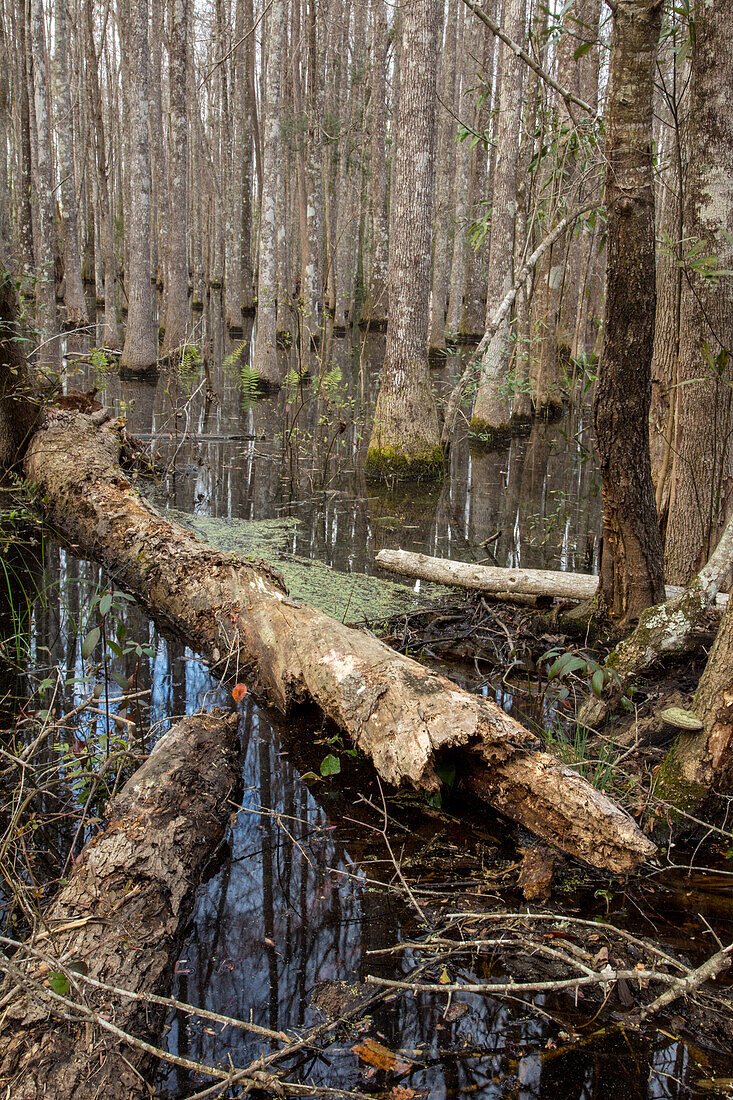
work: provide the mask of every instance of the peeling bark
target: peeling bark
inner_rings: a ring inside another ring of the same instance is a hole
[[[493,702],[470,694],[391,649],[373,636],[354,630],[287,596],[279,578],[262,565],[216,552],[161,515],[137,496],[119,465],[120,439],[111,426],[97,427],[93,417],[56,412],[32,440],[25,462],[26,473],[43,494],[50,518],[70,541],[101,562],[122,586],[137,594],[152,615],[176,628],[193,648],[210,658],[221,673],[232,668],[257,691],[285,712],[292,704],[313,701],[371,757],[381,777],[393,784],[434,791],[441,784],[435,767],[443,753],[459,748],[485,769],[492,804],[562,850],[615,872],[627,872],[655,849],[613,802],[546,753],[537,752],[537,739]]]
[[[229,815],[228,794],[237,781],[233,748],[236,719],[219,711],[186,717],[159,740],[151,754],[109,806],[107,829],[86,845],[68,881],[45,918],[45,929],[28,944],[94,979],[140,994],[160,994],[170,983],[201,873],[223,836]],[[5,1008],[0,1029],[0,1090],[21,1100],[97,1100],[102,1096],[116,1100],[136,1100],[151,1095],[142,1075],[151,1069],[151,1056],[78,1017],[68,1021],[51,1014],[43,998],[50,966],[20,949],[11,960],[31,986],[35,981],[41,994],[18,993]],[[96,989],[79,979],[79,991],[67,995],[138,1039],[154,1043],[163,1023],[165,1008]]]

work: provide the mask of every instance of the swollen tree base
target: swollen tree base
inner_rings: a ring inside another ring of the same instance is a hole
[[[163,1025],[164,1008],[145,1001],[145,994],[161,994],[169,984],[202,872],[221,840],[230,815],[228,796],[236,782],[234,743],[236,716],[215,711],[186,717],[159,740],[151,754],[109,806],[107,829],[86,845],[66,884],[44,919],[42,932],[10,958],[0,953],[0,967],[9,971],[3,994],[16,986],[16,993],[4,1009],[0,1031],[0,1094],[24,1100],[142,1100],[151,1094],[144,1078],[155,1060],[139,1047],[121,1040],[98,1021],[107,1021],[137,1039],[154,1045]],[[93,987],[84,976],[125,990],[137,996],[125,997]],[[70,973],[66,983],[48,981],[55,973],[54,959]],[[71,1008],[52,996],[54,992],[72,1002]]]
[[[437,768],[444,754],[458,749],[486,767],[491,776],[491,804],[507,816],[526,825],[551,844],[594,865],[619,874],[629,871],[655,850],[630,817],[578,775],[538,748],[538,739],[492,701],[471,694],[396,652],[368,633],[352,629],[289,597],[280,579],[264,565],[217,552],[159,514],[134,491],[119,464],[121,441],[116,428],[87,416],[55,413],[32,439],[25,461],[26,476],[38,486],[51,519],[71,543],[106,566],[119,585],[136,594],[153,616],[176,629],[194,649],[210,658],[219,673],[247,679],[253,689],[285,712],[293,704],[313,702],[371,758],[379,774],[389,783],[433,791],[441,786]]]

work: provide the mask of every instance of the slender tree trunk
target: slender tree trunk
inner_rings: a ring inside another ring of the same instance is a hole
[[[153,314],[150,254],[151,169],[148,130],[149,99],[148,94],[148,0],[121,0],[121,20],[123,44],[127,62],[123,69],[123,80],[126,75],[129,83],[124,99],[127,110],[126,126],[128,131],[129,164],[126,214],[125,221],[128,244],[128,260],[125,273],[128,308],[127,325],[120,366],[134,372],[147,372],[157,364],[158,353]]]
[[[517,174],[522,102],[522,62],[503,43],[500,56],[501,73],[498,130],[492,201],[492,217],[486,316],[488,322],[499,303],[512,285],[515,220],[517,205]],[[471,423],[472,430],[478,434],[500,437],[511,431],[511,400],[504,391],[507,384],[511,354],[510,318],[508,314],[489,344],[482,358],[480,380]],[[503,23],[506,33],[516,42],[523,42],[525,34],[525,0],[506,0]]]
[[[260,223],[257,300],[257,328],[253,368],[266,383],[279,385],[283,377],[277,354],[276,309],[277,188],[278,166],[281,157],[280,126],[280,78],[285,22],[285,0],[273,0],[270,17],[264,103],[263,177],[260,204]]]
[[[35,196],[34,203],[38,231],[34,235],[36,271],[36,322],[40,344],[37,360],[39,364],[57,367],[59,360],[58,342],[53,338],[57,330],[56,309],[56,287],[54,257],[53,181],[51,139],[48,112],[48,96],[45,23],[43,0],[30,0],[31,17],[30,30],[33,101],[35,122],[34,169]]]
[[[602,608],[625,626],[637,618],[644,609],[663,600],[662,551],[650,468],[648,419],[651,391],[651,361],[654,335],[655,289],[654,198],[652,163],[652,110],[653,72],[661,19],[660,0],[618,0],[615,14],[607,119],[606,158],[606,199],[608,222],[608,279],[605,322],[605,345],[594,400],[594,422],[603,483],[603,548],[599,597]]]
[[[59,167],[61,177],[62,219],[63,232],[66,322],[72,328],[88,321],[78,244],[77,223],[77,203],[73,148],[70,82],[68,55],[66,9],[66,2],[57,2],[55,8],[58,120],[57,118]]]
[[[116,309],[117,301],[117,262],[115,244],[113,178],[111,167],[111,132],[109,154],[106,146],[104,120],[99,82],[99,62],[94,37],[92,4],[84,4],[84,19],[87,90],[94,131],[93,139],[95,147],[98,190],[98,202],[100,211],[104,258],[104,318],[102,342],[105,347],[116,351],[120,346]]]
[[[25,0],[16,0],[15,20],[18,42],[15,73],[18,103],[18,116],[16,136],[16,159],[18,183],[17,219],[18,226],[16,246],[19,272],[26,277],[30,277],[35,267],[32,212],[30,203],[32,170],[29,82],[27,75],[29,68],[28,24]]]
[[[388,233],[386,155],[386,115],[387,18],[385,0],[372,0],[373,36],[371,96],[370,108],[371,118],[371,176],[370,183],[371,205],[372,254],[370,285],[364,315],[372,324],[379,326],[385,321],[388,313],[387,286],[388,264]]]
[[[726,523],[731,506],[733,479],[733,276],[711,277],[688,261],[682,289],[676,404],[676,438],[665,562],[671,581],[684,584],[708,555]],[[684,224],[685,252],[699,242],[705,254],[715,256],[713,267],[728,273],[733,267],[733,121],[728,100],[733,71],[733,37],[729,6],[719,2],[697,6],[690,104],[690,161],[688,166]]]
[[[457,0],[449,0],[442,57],[440,97],[442,101],[438,111],[437,159],[435,190],[433,248],[428,344],[431,352],[439,352],[445,349],[445,320],[448,289],[448,227],[452,215],[451,202],[451,181],[455,135],[454,108],[454,95],[456,72],[457,30],[458,21],[456,7]]]
[[[170,205],[176,216],[170,219],[168,234],[167,281],[164,352],[170,355],[185,342],[189,316],[188,309],[187,215],[188,211],[187,188],[188,148],[187,121],[188,0],[169,0],[168,42],[169,64],[169,99],[168,170]]]
[[[440,22],[439,0],[406,0],[402,12],[402,45],[396,177],[392,203],[390,260],[388,289],[390,309],[382,377],[367,457],[367,471],[375,476],[408,477],[434,476],[443,469],[436,407],[430,384],[427,354],[427,332],[430,267],[430,245],[433,199],[433,164],[435,144],[435,108],[437,41]]]

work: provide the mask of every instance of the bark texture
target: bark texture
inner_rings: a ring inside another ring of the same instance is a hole
[[[157,340],[154,327],[151,285],[151,171],[149,137],[148,59],[148,0],[123,0],[121,17],[122,39],[126,60],[122,71],[128,85],[124,98],[128,116],[127,121],[130,161],[128,186],[126,190],[126,289],[128,301],[128,313],[124,344],[119,365],[131,372],[143,373],[156,366],[158,355]]]
[[[388,285],[389,317],[382,377],[367,456],[367,472],[375,476],[417,478],[442,472],[443,462],[435,401],[430,386],[427,343],[435,139],[435,107],[437,40],[441,15],[436,0],[407,0],[402,10],[402,45],[395,185],[391,213],[391,235]]]
[[[594,422],[603,483],[603,546],[600,595],[601,606],[624,625],[636,619],[644,609],[663,600],[662,550],[651,475],[648,422],[651,394],[651,362],[654,336],[655,288],[654,201],[652,165],[652,109],[653,71],[661,17],[660,0],[618,0],[615,13],[607,121],[606,158],[606,200],[608,219],[608,276],[605,323],[605,343],[594,399]]]
[[[270,14],[264,106],[264,145],[260,207],[259,258],[257,293],[257,325],[253,364],[254,369],[264,382],[278,387],[282,381],[283,373],[278,362],[276,305],[277,295],[277,194],[278,166],[280,159],[280,80],[285,20],[285,0],[274,0]]]
[[[700,248],[699,255],[716,257],[711,267],[728,273],[717,278],[691,261],[686,264],[681,304],[676,406],[675,448],[665,555],[666,573],[677,583],[686,583],[707,557],[727,521],[733,497],[733,443],[731,435],[733,360],[733,244],[733,119],[729,99],[733,68],[733,40],[730,7],[718,1],[698,4],[695,10],[695,29],[690,106],[689,159],[684,218],[685,254]]]
[[[486,322],[488,326],[498,305],[510,289],[513,281],[515,220],[517,207],[517,175],[522,106],[522,62],[506,44],[502,43],[500,55],[501,83],[499,106],[499,126],[493,187]],[[472,430],[478,434],[501,435],[511,431],[511,397],[506,393],[511,352],[510,314],[506,314],[483,353],[480,379],[471,424]],[[526,0],[506,0],[503,23],[506,34],[516,42],[524,41]]]
[[[162,738],[109,807],[107,829],[86,845],[67,883],[45,917],[43,931],[28,944],[97,980],[140,994],[161,993],[170,983],[201,873],[224,834],[231,810],[226,799],[237,781],[233,744],[237,718],[216,711],[184,718]],[[70,1021],[53,1016],[42,996],[18,992],[5,1008],[0,1029],[0,1088],[19,1100],[97,1100],[102,1097],[136,1100],[151,1095],[143,1075],[152,1068],[153,1059],[141,1050],[116,1039],[77,1010]],[[67,996],[137,1038],[155,1044],[164,1020],[165,1008],[92,988],[82,980]],[[47,976],[54,967],[19,949],[12,960],[30,986],[48,994]]]
[[[168,246],[164,351],[170,355],[185,343],[188,318],[187,206],[187,113],[186,109],[188,0],[169,0],[169,94],[170,98],[169,123],[169,159],[168,176],[171,216],[168,231]]]
[[[631,869],[654,850],[629,817],[576,774],[537,749],[537,739],[493,702],[470,694],[391,649],[371,635],[354,630],[287,596],[280,579],[261,565],[216,552],[158,514],[133,491],[119,466],[120,438],[110,426],[97,428],[93,417],[56,413],[33,438],[24,468],[44,494],[50,516],[67,537],[105,565],[123,586],[138,595],[153,615],[174,626],[196,650],[208,656],[220,668],[237,667],[243,677],[283,711],[300,702],[313,701],[371,757],[380,775],[388,782],[432,791],[440,787],[436,766],[439,755],[458,749],[487,766],[491,804],[511,818],[525,822],[547,841],[591,863],[617,872]]]
[[[703,730],[680,735],[661,766],[655,786],[655,794],[680,808],[693,811],[706,800],[711,791],[727,795],[733,787],[733,600],[729,602],[694,698],[693,711],[703,722]]]
[[[18,319],[17,299],[13,275],[7,270],[5,258],[0,252],[0,467],[8,467],[15,463],[22,453],[39,416],[40,408],[31,389],[31,381],[23,350],[25,345]]]

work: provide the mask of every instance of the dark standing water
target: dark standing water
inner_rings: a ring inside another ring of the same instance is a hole
[[[290,550],[348,573],[373,573],[376,551],[397,546],[471,561],[586,571],[593,568],[600,507],[588,414],[573,412],[559,425],[536,425],[529,436],[494,454],[472,449],[465,432],[452,451],[450,474],[439,486],[380,488],[365,481],[361,471],[383,348],[381,336],[330,341],[309,379],[289,385],[274,398],[253,401],[246,370],[248,342],[230,342],[215,324],[210,376],[195,360],[152,385],[120,381],[115,373],[81,366],[71,386],[82,389],[93,377],[104,390],[103,399],[127,417],[129,430],[152,442],[156,459],[168,469],[156,491],[156,503],[197,515],[252,520],[292,518]],[[325,980],[362,981],[368,973],[397,978],[413,969],[417,958],[379,953],[420,931],[415,911],[394,884],[394,868],[378,833],[380,814],[359,801],[362,794],[381,806],[373,776],[304,716],[287,720],[247,699],[242,709],[242,788],[228,844],[198,895],[188,940],[176,969],[174,996],[277,1030],[299,1028],[321,1021],[319,994]],[[562,1028],[548,1015],[469,994],[463,1016],[452,1021],[444,997],[403,994],[376,1006],[364,1031],[337,1034],[324,1056],[306,1052],[291,1067],[293,1080],[387,1094],[395,1100],[452,1097],[684,1098],[704,1094],[695,1084],[709,1060],[690,1037],[652,1028],[643,1038],[615,1038],[556,1057],[550,1054]],[[80,642],[91,622],[86,610],[102,584],[98,568],[48,544],[27,607],[18,658],[30,668],[61,666],[68,682],[56,684],[56,705],[68,709],[89,692]],[[114,665],[150,691],[150,718],[141,722],[141,741],[160,732],[173,717],[227,699],[201,662],[176,640],[162,636],[135,607],[120,606],[114,613],[145,651],[130,653]],[[625,889],[621,885],[569,895],[566,909],[584,917],[595,913],[701,959],[712,952],[708,930],[689,908],[690,882],[676,871]],[[444,816],[412,813],[409,834],[392,835],[405,864],[435,847],[460,870],[462,855],[490,851],[496,859],[516,857],[513,835],[494,820],[470,831]],[[245,1033],[173,1014],[165,1042],[171,1051],[196,1060],[243,1065],[270,1047]],[[694,908],[711,899],[706,918],[725,942],[730,942],[732,905],[725,879],[694,894]],[[373,1037],[412,1064],[402,1077],[361,1063],[352,1047]],[[182,1097],[204,1085],[176,1068],[160,1079],[167,1096]],[[520,904],[514,891],[477,883],[477,894],[487,909]],[[334,781],[315,777],[326,752],[338,753],[343,773]],[[438,393],[444,391],[454,363],[433,374]],[[105,738],[101,720],[83,731],[86,739]],[[472,980],[472,971],[462,969],[450,977]],[[536,1006],[554,1008],[539,996]]]

